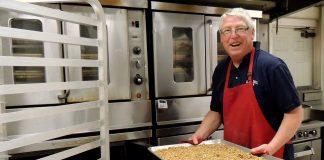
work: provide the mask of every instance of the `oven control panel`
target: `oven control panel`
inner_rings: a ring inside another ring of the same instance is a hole
[[[147,76],[148,74],[146,61],[147,63],[147,55],[145,45],[146,43],[145,24],[144,12],[139,10],[128,10],[128,37],[129,47],[130,69],[130,73],[131,81],[130,85],[131,91],[131,99],[134,100],[139,100],[148,99],[148,80]]]
[[[293,142],[297,142],[307,140],[315,139],[320,138],[321,134],[320,132],[320,128],[308,128],[310,129],[306,129],[298,130],[292,139]]]

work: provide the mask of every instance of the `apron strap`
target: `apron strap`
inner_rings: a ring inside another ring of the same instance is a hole
[[[250,58],[250,62],[248,71],[247,75],[248,79],[248,82],[252,82],[252,75],[253,71],[254,57],[255,53],[255,49],[253,46],[252,51]]]

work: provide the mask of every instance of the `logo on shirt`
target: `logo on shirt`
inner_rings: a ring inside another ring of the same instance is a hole
[[[258,81],[254,80],[253,81],[253,86],[257,86],[258,85]],[[248,80],[246,80],[246,83],[248,83]]]

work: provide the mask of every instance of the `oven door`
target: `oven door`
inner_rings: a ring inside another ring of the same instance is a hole
[[[220,41],[219,25],[220,17],[205,16],[205,22],[206,38],[205,36],[206,42],[206,77],[208,94],[211,95],[211,86],[213,73],[219,61],[224,59],[228,56],[227,55]]]
[[[304,141],[304,142],[294,144],[294,154],[295,160],[320,160],[321,158],[321,139],[317,139],[317,140]]]
[[[1,38],[0,45],[3,49],[2,51],[5,56],[34,57],[59,58],[62,56],[61,45],[59,44],[43,42],[10,38]],[[38,83],[61,82],[63,81],[63,69],[59,67],[44,67],[22,66],[15,66],[11,67],[4,67],[4,73],[5,75],[4,80],[6,84],[17,84]],[[59,33],[59,21],[17,13],[0,10],[0,25],[13,28],[44,32],[55,33]],[[49,92],[41,92],[21,94],[8,95],[5,97],[7,106],[37,105],[44,104],[56,104],[61,103],[57,96],[63,94],[63,91],[51,91]],[[59,5],[47,5],[52,8],[59,8]]]
[[[156,96],[159,97],[178,96],[206,94],[205,57],[204,23],[204,16],[202,15],[157,12],[153,12],[153,32],[154,58],[155,80]]]
[[[109,67],[108,76],[109,100],[117,100],[130,99],[130,69],[128,49],[128,40],[127,17],[127,10],[124,9],[103,8],[106,15],[108,34],[108,63]],[[82,46],[66,45],[64,50],[67,57],[79,59],[97,59],[97,47]],[[67,69],[67,81],[98,80],[98,70],[95,68],[81,68],[71,67]],[[97,36],[96,28],[92,27],[79,25],[71,23],[65,23],[63,30],[65,34],[90,38]],[[81,92],[78,90],[71,90],[68,98],[68,102],[88,101],[87,100],[97,99],[98,95],[98,90],[89,88],[87,92]],[[62,10],[79,13],[86,16],[95,16],[91,8],[90,7],[71,5],[62,5]]]

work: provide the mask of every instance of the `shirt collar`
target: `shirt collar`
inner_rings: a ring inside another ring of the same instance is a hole
[[[251,52],[249,53],[243,57],[241,64],[240,64],[238,69],[240,69],[246,66],[247,65],[248,67],[249,63],[251,54]],[[232,70],[237,68],[232,64]]]

